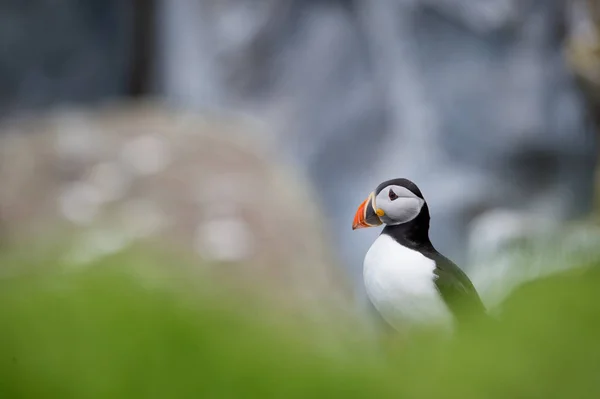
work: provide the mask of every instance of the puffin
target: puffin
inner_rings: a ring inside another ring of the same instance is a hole
[[[416,184],[405,178],[396,178],[381,183],[358,207],[352,225],[353,230],[386,225],[366,253],[363,264],[363,279],[368,298],[382,318],[396,331],[405,331],[414,327],[426,328],[430,327],[453,331],[480,316],[486,317],[487,311],[476,289],[465,273],[454,263],[436,250],[429,238],[430,216],[428,205],[421,191]]]

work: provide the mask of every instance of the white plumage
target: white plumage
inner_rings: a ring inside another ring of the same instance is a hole
[[[368,251],[365,257],[363,270],[366,292],[374,306],[388,323],[397,329],[402,330],[411,325],[452,327],[453,319],[452,314],[435,286],[435,262],[417,251],[404,247],[388,235],[382,234],[376,240]]]

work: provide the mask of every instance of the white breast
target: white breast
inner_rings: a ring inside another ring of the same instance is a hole
[[[365,257],[363,273],[366,291],[372,303],[386,321],[396,328],[402,329],[411,324],[427,325],[438,325],[451,326],[453,318],[448,308],[436,288],[434,281],[435,262],[416,251],[403,246],[387,235],[380,235],[370,248]]]

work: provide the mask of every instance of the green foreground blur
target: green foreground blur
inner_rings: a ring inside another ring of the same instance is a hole
[[[223,290],[207,289],[174,278],[164,285],[165,277],[140,278],[140,265],[165,262],[164,258],[125,253],[77,270],[67,270],[57,261],[23,260],[24,256],[3,255],[0,276],[0,398],[318,398],[600,398],[600,273],[593,267],[530,284],[512,295],[503,305],[499,323],[478,326],[447,341],[438,337],[417,337],[409,342],[389,346],[389,341],[376,342],[359,329],[330,336],[324,330],[303,324],[294,317]]]

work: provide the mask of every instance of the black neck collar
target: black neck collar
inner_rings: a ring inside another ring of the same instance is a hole
[[[383,229],[381,234],[386,234],[402,245],[412,249],[433,248],[428,235],[430,222],[430,217],[427,204],[425,202],[419,214],[416,218],[409,222],[397,225],[388,225]]]

